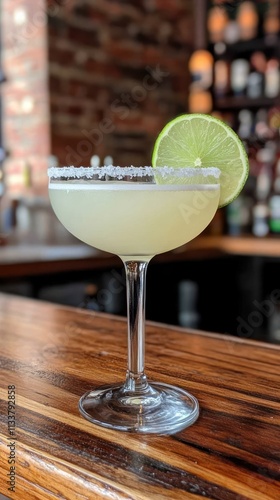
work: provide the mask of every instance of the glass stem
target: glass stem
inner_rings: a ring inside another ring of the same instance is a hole
[[[128,364],[126,381],[124,389],[131,392],[142,393],[149,388],[146,376],[144,372],[145,354],[145,302],[146,280],[146,274],[148,262],[138,261],[124,261],[126,273],[127,299],[128,335]]]

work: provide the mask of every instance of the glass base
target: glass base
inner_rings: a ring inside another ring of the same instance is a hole
[[[186,391],[176,387],[162,383],[149,383],[144,392],[139,393],[130,391],[123,385],[117,385],[102,387],[88,392],[79,400],[79,409],[82,415],[88,420],[98,425],[108,428],[123,431],[142,433],[167,434],[174,434],[193,424],[197,419],[199,415],[199,405],[197,399]]]

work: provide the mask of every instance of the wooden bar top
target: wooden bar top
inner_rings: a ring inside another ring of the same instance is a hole
[[[1,294],[0,302],[0,492],[10,498],[31,500],[58,499],[70,500],[103,499],[149,500],[153,499],[276,500],[280,498],[280,378],[279,370],[280,350],[278,346],[211,333],[187,330],[148,322],[146,340],[146,370],[149,379],[177,385],[188,390],[198,398],[201,408],[200,417],[194,425],[172,436],[139,435],[109,430],[90,423],[80,416],[78,409],[78,398],[91,387],[112,382],[123,381],[126,369],[126,319]]]

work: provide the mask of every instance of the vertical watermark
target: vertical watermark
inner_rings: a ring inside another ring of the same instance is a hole
[[[7,481],[7,486],[8,492],[14,492],[15,494],[16,488],[16,389],[15,385],[8,385],[7,392],[7,421],[8,441],[7,445],[8,449],[8,456],[7,460],[8,464]]]

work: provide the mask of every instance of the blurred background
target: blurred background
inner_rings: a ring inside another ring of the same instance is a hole
[[[0,291],[122,315],[126,313],[124,275],[119,258],[88,248],[70,235],[56,219],[49,204],[47,168],[52,165],[86,165],[110,162],[120,165],[150,164],[154,141],[165,123],[179,114],[190,112],[210,113],[220,118],[234,128],[244,142],[250,159],[250,176],[245,188],[237,200],[218,212],[205,232],[187,246],[153,259],[148,271],[147,318],[153,320],[277,343],[280,339],[280,157],[279,139],[280,119],[279,25],[280,0],[255,1],[186,0],[2,0],[0,4],[0,259]]]

